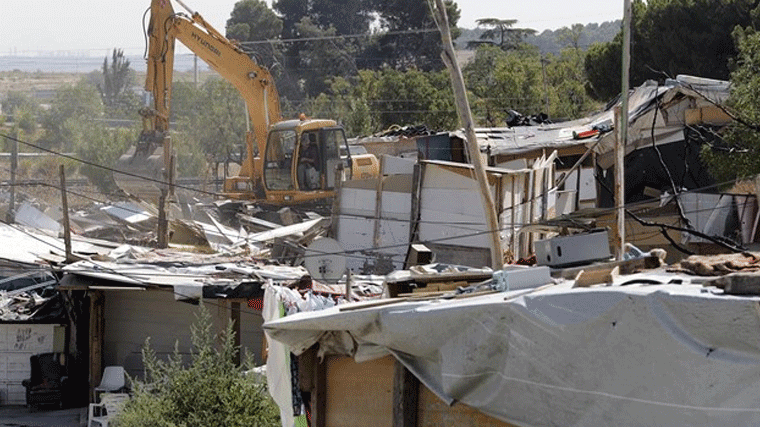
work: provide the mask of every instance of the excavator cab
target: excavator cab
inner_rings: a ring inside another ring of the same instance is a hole
[[[267,201],[271,203],[295,203],[330,197],[337,186],[336,180],[351,179],[344,174],[350,173],[350,156],[345,158],[340,157],[341,148],[346,148],[346,137],[343,129],[330,120],[289,120],[275,124],[270,130],[266,148],[264,152],[263,171],[264,183]]]

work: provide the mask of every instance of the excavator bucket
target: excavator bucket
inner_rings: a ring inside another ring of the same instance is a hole
[[[161,195],[162,189],[166,189],[169,180],[164,154],[164,145],[149,141],[140,141],[119,158],[116,170],[123,173],[115,172],[114,177],[119,188],[131,195],[144,200],[157,201]]]

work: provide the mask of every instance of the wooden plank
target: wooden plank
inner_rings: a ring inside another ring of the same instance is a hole
[[[315,427],[327,427],[327,420],[327,365],[325,360],[320,362],[317,358],[317,364],[315,365],[314,380],[314,385],[311,394],[311,425]]]
[[[332,427],[365,427],[369,425],[378,426],[390,426],[393,422],[393,386],[395,359],[390,356],[362,363],[357,363],[351,358],[343,356],[327,356],[326,361],[326,380],[325,425]]]
[[[90,333],[89,346],[89,362],[90,366],[89,379],[89,391],[91,396],[93,389],[99,385],[102,377],[103,365],[103,355],[104,311],[104,296],[103,291],[92,290],[90,292],[89,329]]]
[[[461,427],[515,427],[514,425],[491,417],[463,404],[458,403],[452,406],[449,406],[441,400],[426,387],[424,385],[419,387],[419,401],[417,414],[418,418],[417,427],[424,427],[454,426]]]
[[[419,380],[398,361],[396,360],[394,370],[393,399],[393,427],[417,427],[418,396],[420,384]]]
[[[589,287],[593,285],[605,283],[612,283],[615,278],[619,276],[619,266],[615,266],[610,268],[591,270],[587,271],[585,270],[581,270],[576,277],[574,287]]]
[[[605,271],[610,272],[614,267],[619,267],[619,274],[631,274],[638,271],[646,269],[651,269],[660,267],[660,259],[654,255],[642,258],[587,265],[585,266],[553,270],[551,273],[552,276],[566,279],[575,279],[580,272],[584,270],[584,274],[588,274],[593,271]]]

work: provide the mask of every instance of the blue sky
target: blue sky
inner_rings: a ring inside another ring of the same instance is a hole
[[[0,40],[0,55],[17,54],[46,54],[53,53],[63,55],[101,56],[114,48],[121,48],[131,54],[141,54],[143,49],[143,41],[141,21],[143,13],[150,4],[149,0],[76,0],[72,1],[50,0],[26,0],[22,2],[3,1],[0,10],[0,25],[2,29]],[[623,0],[572,0],[559,2],[555,0],[456,0],[462,12],[460,27],[475,28],[475,19],[488,17],[519,20],[517,26],[532,28],[537,30],[554,29],[578,23],[601,22],[622,18]],[[195,9],[216,28],[222,31],[236,0],[184,0],[185,4]],[[174,3],[175,10],[182,10],[181,5]]]

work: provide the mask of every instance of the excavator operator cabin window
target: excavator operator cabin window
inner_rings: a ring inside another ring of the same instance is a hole
[[[290,190],[294,189],[292,173],[292,163],[296,141],[296,132],[293,130],[282,130],[278,131],[272,131],[269,136],[264,161],[264,175],[266,188],[270,190]]]
[[[327,188],[331,189],[335,188],[336,171],[339,164],[344,162],[340,155],[340,147],[346,147],[346,139],[342,128],[336,127],[334,128],[323,128],[321,134],[323,145],[322,155],[323,159]]]

